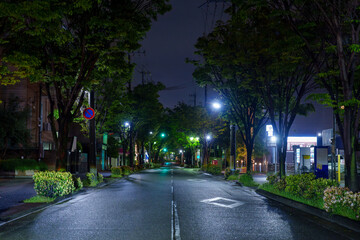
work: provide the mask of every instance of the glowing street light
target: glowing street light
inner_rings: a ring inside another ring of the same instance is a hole
[[[193,141],[194,139],[194,137],[190,137],[190,141]]]
[[[161,133],[161,137],[164,138],[166,136],[165,133]]]
[[[129,127],[130,126],[129,122],[126,122],[124,123],[125,127]]]
[[[221,104],[218,102],[214,102],[212,105],[213,108],[218,110],[219,109],[221,108]]]
[[[206,140],[210,140],[211,138],[210,134],[209,136],[208,134],[206,137]]]

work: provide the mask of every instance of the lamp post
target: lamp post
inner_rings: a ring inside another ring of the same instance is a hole
[[[122,165],[126,165],[125,159],[126,153],[126,148],[125,144],[127,137],[126,135],[128,134],[126,132],[127,130],[130,126],[129,122],[125,122],[122,126],[121,124],[122,140],[123,150]]]
[[[149,154],[148,152],[149,159],[149,163],[152,162],[151,157],[151,142],[152,138],[151,137],[153,133],[151,130],[149,133],[150,134],[149,143]]]

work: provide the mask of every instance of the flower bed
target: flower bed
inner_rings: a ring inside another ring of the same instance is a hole
[[[360,193],[355,193],[351,191],[347,188],[339,187],[330,187],[325,190],[323,199],[324,201],[324,209],[328,212],[344,216],[360,221]]]
[[[311,174],[294,175],[288,176],[283,179],[280,179],[276,176],[267,176],[268,183],[263,184],[260,188],[271,193],[284,197],[325,210],[328,212],[343,216],[360,221],[360,193],[353,193],[347,188],[342,188],[338,187],[338,183],[336,181],[322,178],[316,179],[314,174],[310,173]]]

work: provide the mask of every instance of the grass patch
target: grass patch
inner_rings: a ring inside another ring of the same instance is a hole
[[[334,211],[329,213],[334,214],[342,216],[358,221],[360,221],[360,219],[357,218],[356,212],[348,208],[344,207],[337,207],[337,208],[333,210]]]
[[[37,195],[35,196],[30,198],[23,201],[25,203],[47,203],[52,202],[57,198],[53,197],[55,198],[48,197]]]
[[[237,175],[231,175],[226,179],[229,180],[238,180],[239,176]]]
[[[122,175],[112,174],[109,176],[112,178],[119,178],[124,177]]]
[[[293,195],[293,194],[284,191],[280,191],[276,189],[275,189],[273,185],[266,183],[258,187],[261,189],[267,191],[276,195],[278,195],[295,201],[308,205],[321,209],[324,209],[323,205],[324,205],[323,199],[308,199]]]
[[[239,177],[239,182],[245,186],[250,187],[258,187],[259,185],[258,183],[254,182],[254,181],[251,174],[241,174]]]

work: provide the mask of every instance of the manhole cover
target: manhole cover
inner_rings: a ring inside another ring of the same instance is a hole
[[[224,198],[220,197],[216,197],[216,198],[202,200],[201,202],[218,206],[229,208],[234,208],[244,204],[245,203],[240,201]]]

